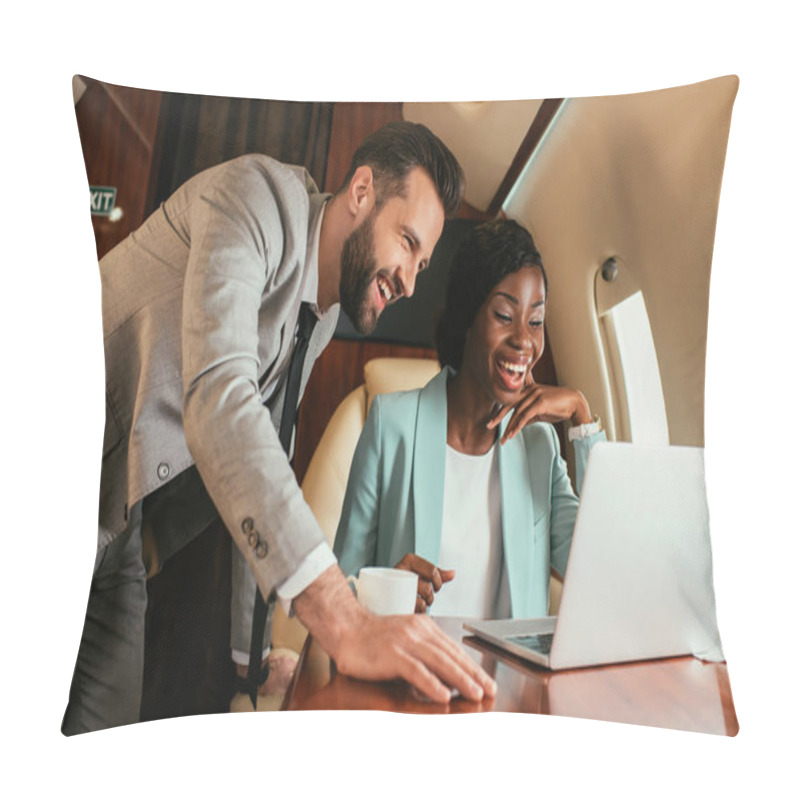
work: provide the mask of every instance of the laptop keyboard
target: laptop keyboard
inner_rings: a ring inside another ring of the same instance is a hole
[[[545,633],[541,634],[507,636],[507,640],[521,646],[535,651],[545,655],[549,655],[552,645],[553,637],[553,633]]]

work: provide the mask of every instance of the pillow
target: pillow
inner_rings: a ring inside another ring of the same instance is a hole
[[[546,378],[537,379],[581,388],[612,440],[702,447],[706,336],[711,255],[727,138],[738,79],[731,76],[661,91],[619,96],[471,103],[308,103],[204,96],[131,89],[76,75],[74,86],[75,108],[87,172],[98,258],[120,258],[130,235],[146,224],[173,249],[191,247],[190,232],[159,210],[164,202],[200,172],[247,154],[264,154],[283,164],[301,165],[321,192],[335,193],[344,183],[354,149],[365,136],[392,121],[422,122],[441,138],[463,165],[468,188],[456,219],[447,222],[427,274],[420,276],[414,297],[389,308],[370,337],[358,336],[346,315],[341,315],[333,340],[320,357],[301,406],[294,467],[298,482],[334,409],[364,379],[363,364],[376,356],[435,357],[432,331],[446,291],[446,274],[459,244],[479,222],[499,216],[514,218],[532,232],[548,274]],[[158,463],[155,483],[137,496],[116,497],[101,489],[101,502],[111,503],[131,530],[141,513],[141,544],[135,536],[124,546],[131,555],[123,568],[123,547],[99,557],[114,574],[130,569],[130,592],[147,592],[147,610],[109,609],[104,626],[119,629],[144,625],[144,659],[140,667],[142,697],[91,694],[79,720],[76,697],[70,697],[64,731],[70,733],[107,727],[86,708],[129,705],[136,719],[148,720],[229,710],[236,686],[230,647],[237,611],[230,609],[238,549],[219,519],[187,450],[182,463]],[[625,682],[642,713],[623,716],[625,721],[734,735],[738,729],[724,665],[705,665],[702,681],[691,681],[699,662],[681,662],[680,669],[653,662],[639,669],[614,667],[586,671],[586,684],[604,692],[603,675]],[[142,433],[119,419],[115,387],[108,383],[104,458],[131,474],[139,465],[124,461],[128,441]],[[180,273],[167,281],[152,263],[137,285],[143,308],[165,303],[168,292],[183,292]],[[519,709],[600,719],[624,719],[604,707],[547,701],[547,680],[539,703]],[[180,370],[170,346],[156,330],[153,337],[158,379],[175,380]],[[678,684],[678,713],[654,711],[647,698],[667,681]],[[150,368],[137,359],[106,361],[107,378]],[[110,279],[104,283],[103,314],[115,314],[120,288]],[[165,526],[184,532],[179,547],[160,535]],[[384,699],[365,687],[364,708]],[[563,436],[562,446],[574,481],[574,460]],[[147,568],[147,581],[134,569],[138,557]],[[92,647],[104,657],[102,636]],[[82,647],[79,663],[92,656]],[[246,217],[258,227],[263,218]]]

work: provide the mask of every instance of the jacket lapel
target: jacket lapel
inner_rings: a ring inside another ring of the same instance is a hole
[[[528,606],[529,581],[528,568],[534,561],[534,542],[532,534],[534,527],[533,503],[529,499],[531,495],[531,483],[527,454],[523,436],[519,434],[500,447],[499,459],[502,505],[502,523],[505,563],[508,575],[512,614],[516,616]],[[501,437],[507,425],[510,414],[501,423]]]
[[[434,564],[438,564],[443,514],[443,504],[447,425],[446,383],[451,371],[446,367],[421,390],[418,404],[413,463],[413,483],[414,529],[415,533],[414,552]]]

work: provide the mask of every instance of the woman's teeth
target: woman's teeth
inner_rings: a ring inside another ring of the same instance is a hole
[[[499,366],[503,369],[509,372],[519,375],[524,375],[527,369],[527,364],[512,363],[504,361],[499,361]]]

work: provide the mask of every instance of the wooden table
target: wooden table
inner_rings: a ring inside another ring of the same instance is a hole
[[[739,728],[733,704],[726,664],[703,663],[691,656],[590,668],[551,672],[510,655],[466,633],[459,618],[437,618],[437,622],[447,635],[460,644],[498,683],[496,697],[473,703],[459,697],[447,705],[433,703],[424,699],[405,682],[372,683],[351,679],[338,674],[330,659],[312,638],[307,640],[283,707],[287,710],[377,710],[430,714],[496,711],[549,714],[735,736]]]

